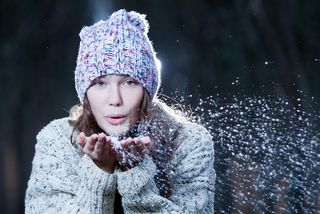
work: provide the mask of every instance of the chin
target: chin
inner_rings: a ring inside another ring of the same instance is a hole
[[[113,136],[119,136],[125,134],[129,131],[129,128],[127,127],[118,127],[116,128],[111,128],[105,129],[105,131],[108,135]]]

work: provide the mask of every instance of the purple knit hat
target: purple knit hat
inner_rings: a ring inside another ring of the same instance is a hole
[[[87,90],[95,78],[111,74],[121,74],[130,76],[142,84],[142,85],[148,92],[152,99],[155,97],[160,84],[160,69],[157,63],[157,59],[151,43],[147,35],[149,29],[149,25],[144,15],[138,13],[133,11],[127,12],[124,8],[113,13],[107,21],[100,21],[91,26],[83,28],[79,34],[81,39],[75,72],[75,84],[78,96],[82,104]]]

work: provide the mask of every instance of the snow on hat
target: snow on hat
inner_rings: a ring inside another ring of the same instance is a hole
[[[129,76],[141,83],[143,87],[147,90],[152,99],[155,97],[160,84],[160,67],[151,43],[147,35],[149,29],[149,25],[144,15],[138,13],[133,11],[128,12],[124,8],[113,13],[107,21],[100,21],[91,26],[83,28],[79,34],[81,39],[75,72],[75,83],[77,94],[82,104],[87,90],[90,86],[93,80],[99,77],[111,74],[121,74]]]

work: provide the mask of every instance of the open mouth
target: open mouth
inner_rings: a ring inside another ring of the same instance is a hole
[[[111,117],[106,117],[107,122],[113,125],[119,125],[125,121],[126,119],[126,117],[124,116],[109,116]]]

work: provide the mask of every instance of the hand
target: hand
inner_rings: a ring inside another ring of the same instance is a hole
[[[125,171],[130,169],[134,167],[140,163],[142,161],[146,154],[148,154],[151,143],[151,141],[149,137],[139,138],[133,138],[133,139],[130,137],[120,142],[121,147],[115,147],[116,158],[119,162],[121,168]]]
[[[82,148],[83,153],[87,154],[95,163],[98,167],[105,171],[109,173],[113,173],[114,169],[115,161],[115,155],[112,149],[111,144],[111,138],[107,136],[103,133],[99,134],[94,134],[88,137],[87,137],[82,131],[78,137],[78,141],[77,141]]]

